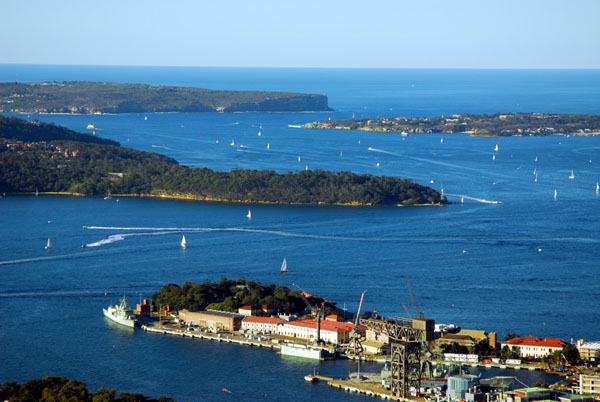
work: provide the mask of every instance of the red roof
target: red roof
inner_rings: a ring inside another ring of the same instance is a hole
[[[517,337],[504,342],[502,344],[511,345],[515,345],[532,346],[543,347],[560,348],[565,347],[566,343],[560,339],[556,338],[544,338],[542,339],[537,337],[527,336],[523,338]]]
[[[326,321],[322,320],[320,326],[321,330],[333,332],[350,332],[353,327],[352,323],[333,321]],[[316,329],[316,319],[310,319],[308,320],[303,320],[290,322],[285,324],[287,326],[293,326],[309,328]],[[359,330],[365,330],[365,327],[359,326]]]
[[[243,319],[243,322],[254,323],[275,324],[277,324],[282,321],[281,319],[274,317],[266,317],[252,316],[248,316]]]

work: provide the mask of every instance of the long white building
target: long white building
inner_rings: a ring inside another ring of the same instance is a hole
[[[279,335],[306,340],[316,340],[317,336],[317,323],[315,318],[308,320],[303,320],[284,323],[278,326]],[[347,343],[349,339],[349,334],[353,327],[352,323],[332,321],[327,321],[321,321],[320,332],[320,336],[322,340],[328,343],[336,344]],[[365,327],[360,326],[359,330],[364,334]]]

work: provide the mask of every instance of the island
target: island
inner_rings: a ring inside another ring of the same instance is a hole
[[[89,392],[85,383],[74,380],[70,380],[64,377],[45,377],[41,379],[33,379],[21,384],[14,382],[6,382],[0,385],[0,400],[5,401],[58,401],[91,402],[97,401],[108,402],[160,402],[175,401],[171,398],[163,397],[156,399],[138,393],[134,394],[122,392],[118,395],[116,389],[99,388],[97,392]]]
[[[0,117],[0,193],[56,193],[95,196],[102,195],[171,198],[212,201],[279,204],[318,204],[368,206],[391,205],[397,206],[442,205],[448,203],[445,197],[435,190],[409,180],[395,177],[360,174],[345,171],[336,173],[322,170],[307,170],[283,173],[265,170],[234,169],[228,172],[216,171],[206,168],[189,168],[164,155],[127,148],[114,141],[101,139],[96,136],[77,133],[66,128],[36,121],[29,122],[15,117]]]
[[[152,295],[151,299],[153,308],[158,311],[158,306],[167,306],[178,311],[184,309],[192,311],[207,310],[237,313],[240,307],[248,305],[268,306],[271,310],[288,315],[301,315],[306,308],[300,292],[281,285],[276,285],[272,283],[264,285],[258,282],[241,278],[233,280],[222,277],[219,282],[211,282],[207,280],[200,284],[190,282],[186,282],[179,286],[175,284],[166,284],[157,292]],[[340,312],[335,308],[335,303],[305,293],[304,297],[313,305],[323,305],[326,314],[336,314]]]
[[[370,118],[343,120],[328,120],[306,123],[302,128],[321,129],[352,130],[409,134],[440,133],[465,133],[475,136],[536,136],[573,134],[582,135],[600,135],[600,114],[562,114],[540,113],[497,113],[495,114],[454,114],[449,116],[425,117],[398,117]]]
[[[140,84],[126,84],[120,83],[76,81],[72,82],[0,83],[0,113],[65,113],[88,114],[115,113],[184,112],[243,112],[248,111],[281,112],[329,111],[328,100],[325,95],[281,92],[217,90],[191,87],[159,86]]]

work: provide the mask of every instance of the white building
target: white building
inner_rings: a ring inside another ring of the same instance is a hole
[[[306,340],[317,340],[317,322],[315,318],[309,320],[293,321],[282,324],[278,326],[279,335]],[[353,323],[330,321],[321,321],[320,328],[320,338],[327,343],[338,344],[349,342],[349,334],[353,327]],[[359,331],[364,332],[365,328],[359,325]]]
[[[502,347],[506,346],[510,349],[518,352],[520,357],[529,358],[529,357],[540,358],[548,355],[557,350],[561,350],[567,344],[559,338],[542,338],[544,339],[528,336],[523,338],[518,337],[509,340],[502,343]]]
[[[278,325],[283,322],[281,319],[272,317],[248,316],[243,319],[241,326],[242,330],[249,330],[254,333],[261,332],[267,334],[278,334]]]

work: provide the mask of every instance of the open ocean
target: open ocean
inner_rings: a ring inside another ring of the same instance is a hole
[[[402,303],[411,305],[405,278],[410,276],[420,310],[439,323],[454,323],[466,328],[533,336],[600,341],[600,198],[594,189],[600,178],[600,136],[484,138],[435,134],[416,136],[290,128],[313,120],[376,116],[429,116],[458,113],[533,112],[600,113],[600,70],[402,70],[107,67],[0,65],[0,81],[43,81],[84,80],[195,86],[218,89],[295,91],[326,94],[334,111],[319,113],[179,113],[104,115],[21,115],[83,131],[93,122],[97,135],[119,141],[124,146],[165,154],[186,165],[228,170],[233,168],[272,169],[281,172],[314,168],[407,177],[445,192],[454,205],[422,208],[249,205],[153,199],[51,196],[7,196],[0,199],[0,382],[59,374],[85,382],[92,391],[101,386],[184,400],[292,400],[368,400],[363,397],[304,382],[303,377],[316,367],[322,375],[345,377],[357,364],[342,360],[321,363],[285,358],[266,350],[130,331],[113,325],[102,316],[102,307],[116,303],[124,292],[132,303],[149,296],[164,284],[238,277],[290,286],[292,282],[355,312],[363,289],[368,289],[364,308],[389,316],[403,316]],[[518,378],[531,385],[535,380],[530,372],[518,372]],[[278,271],[283,257],[287,257],[289,273],[283,277]],[[187,236],[188,249],[178,247],[182,232]],[[377,371],[382,366],[369,363],[360,369]],[[52,238],[52,251],[43,250],[48,237]],[[250,207],[253,219],[244,217]]]

